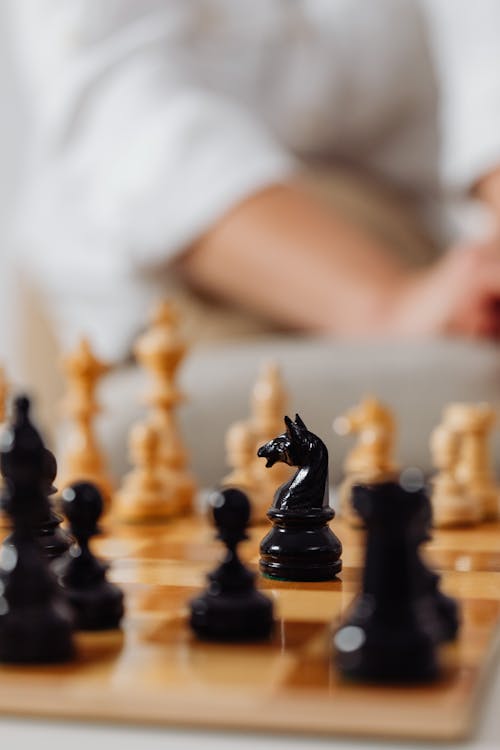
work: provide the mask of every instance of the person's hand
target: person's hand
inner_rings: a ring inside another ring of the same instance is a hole
[[[476,197],[489,207],[492,212],[498,226],[500,226],[500,166],[485,175],[478,181],[473,190]]]
[[[460,246],[451,249],[443,259],[432,267],[405,280],[391,297],[378,322],[380,332],[392,335],[424,336],[446,334],[476,338],[500,338],[500,237],[487,242]]]

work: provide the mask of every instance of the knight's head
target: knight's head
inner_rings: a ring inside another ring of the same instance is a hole
[[[394,418],[390,409],[374,396],[367,395],[360,403],[349,410],[343,415],[336,418],[333,426],[336,433],[340,435],[346,435],[371,429],[374,427],[389,430],[395,430]]]
[[[279,462],[285,463],[292,466],[301,466],[305,464],[310,453],[311,441],[311,434],[297,413],[294,422],[286,415],[284,419],[286,427],[286,431],[260,447],[258,451],[258,456],[267,459],[266,467],[270,467]]]

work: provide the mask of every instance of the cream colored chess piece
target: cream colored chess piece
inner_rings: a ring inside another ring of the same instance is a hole
[[[187,455],[176,419],[176,409],[185,398],[177,387],[175,381],[178,369],[186,353],[186,345],[178,331],[178,317],[172,305],[165,301],[158,306],[153,315],[150,328],[139,338],[134,349],[137,360],[151,376],[151,386],[146,395],[146,401],[150,408],[150,422],[156,428],[159,438],[159,461],[162,468],[167,494],[178,513],[189,512],[192,508],[197,485],[187,468]]]
[[[362,525],[351,504],[352,488],[356,483],[376,483],[393,480],[397,475],[398,469],[393,458],[396,429],[395,419],[390,409],[373,396],[368,396],[358,405],[334,421],[334,430],[340,435],[357,434],[357,441],[353,449],[349,452],[344,465],[345,477],[339,488],[340,504],[340,514],[352,525],[358,527]]]
[[[105,459],[97,440],[94,429],[94,419],[101,411],[96,396],[97,387],[100,380],[109,370],[109,366],[98,359],[93,353],[90,343],[86,338],[82,338],[74,352],[66,356],[62,363],[67,382],[67,394],[63,404],[65,412],[71,421],[68,439],[68,448],[61,461],[61,479],[58,483],[59,490],[76,481],[87,481],[95,483],[102,492],[106,511],[109,510],[112,492],[112,482],[107,470]]]
[[[289,480],[293,470],[284,464],[278,463],[267,469],[264,460],[257,457],[257,451],[260,446],[283,432],[285,428],[283,420],[287,409],[287,393],[279,367],[275,362],[266,362],[262,368],[251,394],[251,416],[246,420],[237,422],[231,426],[226,434],[226,445],[227,461],[232,471],[221,481],[223,486],[237,486],[248,494],[252,504],[252,523],[259,523],[267,520],[267,512],[271,506],[274,495],[279,486]]]
[[[279,486],[289,480],[293,472],[292,468],[281,462],[276,463],[273,467],[267,468],[264,460],[257,457],[257,451],[259,447],[274,438],[285,430],[284,417],[287,411],[288,394],[282,376],[281,371],[276,362],[271,361],[264,364],[252,391],[251,402],[251,423],[255,438],[254,456],[255,464],[255,478],[257,486],[257,493],[254,499],[256,519],[267,520],[266,514],[272,504],[275,493]]]
[[[255,435],[249,420],[245,421],[242,420],[233,424],[226,433],[226,453],[227,463],[231,468],[230,473],[225,476],[222,482],[222,486],[229,487],[238,487],[252,498],[256,491],[255,464]]]
[[[444,422],[460,436],[460,454],[455,471],[458,481],[464,485],[474,501],[478,504],[483,520],[497,520],[499,515],[499,490],[491,467],[489,453],[489,441],[495,421],[495,412],[491,405],[484,403],[477,404],[455,403],[447,407],[444,414]]]
[[[145,522],[157,520],[165,520],[173,516],[178,509],[174,501],[173,495],[169,493],[165,485],[165,478],[160,459],[160,438],[155,425],[147,422],[137,424],[132,427],[129,437],[129,447],[130,461],[133,468],[124,478],[121,488],[115,495],[113,508],[114,516],[125,522]]]
[[[433,463],[438,471],[432,480],[432,491],[431,498],[433,510],[433,525],[438,528],[474,525],[480,521],[481,513],[477,502],[472,498],[465,485],[458,480],[456,470],[459,459],[460,435],[444,422],[434,429],[431,435],[430,445]]]

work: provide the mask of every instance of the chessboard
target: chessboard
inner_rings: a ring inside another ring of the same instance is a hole
[[[397,687],[361,684],[343,680],[335,670],[330,655],[333,628],[356,594],[363,554],[363,533],[335,519],[332,526],[344,543],[344,568],[339,580],[323,583],[292,583],[259,579],[259,586],[273,598],[278,619],[271,641],[254,644],[222,644],[197,641],[187,625],[187,602],[205,585],[205,576],[222,555],[211,525],[201,516],[178,518],[160,525],[108,525],[94,547],[111,565],[110,578],[122,587],[126,596],[126,614],[121,631],[77,634],[78,658],[73,664],[45,667],[0,667],[0,714],[165,726],[202,727],[313,734],[439,740],[461,739],[473,733],[480,716],[481,700],[493,669],[500,639],[500,523],[492,523],[465,530],[439,530],[425,554],[443,576],[443,590],[460,601],[463,621],[458,641],[443,650],[442,678],[432,685]],[[258,544],[267,529],[265,525],[253,527],[249,541],[242,544],[242,556],[257,570]]]

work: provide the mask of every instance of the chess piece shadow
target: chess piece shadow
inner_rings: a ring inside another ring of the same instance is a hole
[[[321,581],[334,579],[341,570],[342,544],[328,525],[335,514],[329,503],[328,470],[328,451],[323,442],[308,429],[297,414],[294,422],[285,416],[286,431],[259,448],[258,456],[267,459],[267,466],[271,467],[278,461],[298,468],[294,476],[277,490],[273,504],[267,515],[274,526],[262,541],[260,547],[260,570],[266,577],[297,581]]]
[[[88,482],[78,482],[65,488],[62,494],[62,508],[69,522],[71,532],[77,542],[70,550],[60,572],[60,579],[69,601],[75,612],[75,625],[77,629],[94,631],[118,628],[124,612],[122,591],[115,585],[108,581],[106,577],[108,566],[94,555],[89,547],[90,539],[100,533],[98,521],[103,512],[104,506],[102,496],[96,485]]]
[[[261,640],[269,637],[273,627],[273,608],[271,600],[255,588],[255,575],[243,565],[238,555],[237,548],[240,542],[247,538],[246,530],[250,520],[250,505],[247,497],[241,490],[228,488],[214,494],[212,498],[213,518],[218,531],[217,538],[223,542],[227,551],[224,560],[208,577],[209,585],[205,592],[190,602],[191,613],[190,625],[195,634],[202,639],[228,642]]]
[[[79,658],[80,663],[101,663],[108,661],[114,660],[121,656],[125,646],[126,641],[124,632],[120,629],[112,629],[104,631],[80,631],[75,636],[78,648]]]

